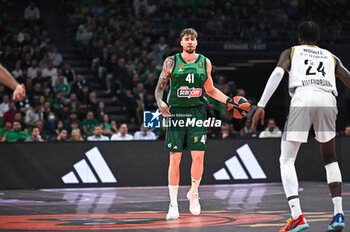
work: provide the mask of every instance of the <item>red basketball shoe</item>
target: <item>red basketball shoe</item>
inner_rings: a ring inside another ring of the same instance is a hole
[[[279,232],[296,232],[308,229],[309,227],[309,225],[306,220],[304,215],[302,213],[298,218],[294,220],[292,217],[288,219],[287,224],[285,227],[280,229]]]

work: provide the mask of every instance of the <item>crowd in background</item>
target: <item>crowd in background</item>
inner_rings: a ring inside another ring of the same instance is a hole
[[[341,15],[350,16],[350,11],[344,1],[317,1],[317,9],[323,8],[328,9],[326,17],[314,9],[314,1],[302,0],[267,1],[257,0],[212,1],[208,0],[180,0],[176,1],[160,0],[156,1],[150,0],[108,0],[104,1],[83,0],[67,2],[69,11],[67,14],[69,25],[73,25],[76,43],[83,48],[84,56],[91,65],[91,69],[104,86],[106,94],[127,113],[127,122],[119,122],[110,119],[103,101],[98,102],[96,94],[82,74],[76,73],[69,63],[65,63],[62,55],[51,41],[47,31],[41,28],[40,11],[35,2],[30,2],[24,13],[24,26],[8,25],[6,13],[0,21],[0,63],[8,69],[18,82],[26,85],[27,97],[24,101],[12,102],[9,89],[0,84],[0,138],[2,142],[23,141],[77,141],[151,139],[165,136],[161,131],[152,132],[142,127],[143,111],[158,109],[153,94],[164,58],[182,50],[179,46],[179,31],[187,25],[195,22],[198,27],[199,37],[203,41],[247,41],[256,43],[277,42],[286,38],[296,40],[296,19],[307,11],[316,20],[323,20],[321,26],[326,42],[338,42],[348,37],[347,33],[349,25],[343,23]],[[260,137],[280,137],[281,132],[273,119],[268,120],[267,128],[261,134],[250,131],[251,120],[256,106],[255,98],[247,97],[253,108],[244,120],[233,119],[231,114],[227,112],[225,105],[209,98],[208,109],[208,116],[223,120],[222,128],[208,128],[209,138]],[[234,82],[215,70],[215,65],[212,74],[216,87],[229,96],[247,96],[244,90],[236,87]],[[132,135],[127,132],[130,123],[141,129]],[[349,126],[343,133],[350,134]]]

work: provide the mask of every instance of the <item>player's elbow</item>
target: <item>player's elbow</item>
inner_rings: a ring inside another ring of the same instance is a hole
[[[214,87],[205,87],[205,91],[208,95],[212,97],[213,94],[214,96]]]

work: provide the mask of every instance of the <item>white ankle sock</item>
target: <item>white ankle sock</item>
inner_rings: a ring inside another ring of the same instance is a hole
[[[178,191],[179,185],[168,185],[170,198],[170,204],[173,206],[178,206],[177,198],[178,194]]]
[[[192,177],[191,178],[191,187],[190,192],[195,193],[195,194],[198,193],[198,189],[201,179],[199,180],[197,180]]]
[[[288,205],[289,204],[293,219],[297,219],[302,213],[301,209],[300,202],[299,198],[295,198],[293,199],[288,201]]]
[[[332,198],[332,199],[334,206],[334,215],[338,214],[339,213],[345,214],[344,213],[342,207],[342,197],[336,197]]]

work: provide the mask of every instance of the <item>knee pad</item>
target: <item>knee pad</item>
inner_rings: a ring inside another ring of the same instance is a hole
[[[342,182],[342,178],[340,170],[338,163],[339,162],[332,162],[332,163],[325,165],[327,179],[327,183],[329,184],[337,182]]]

